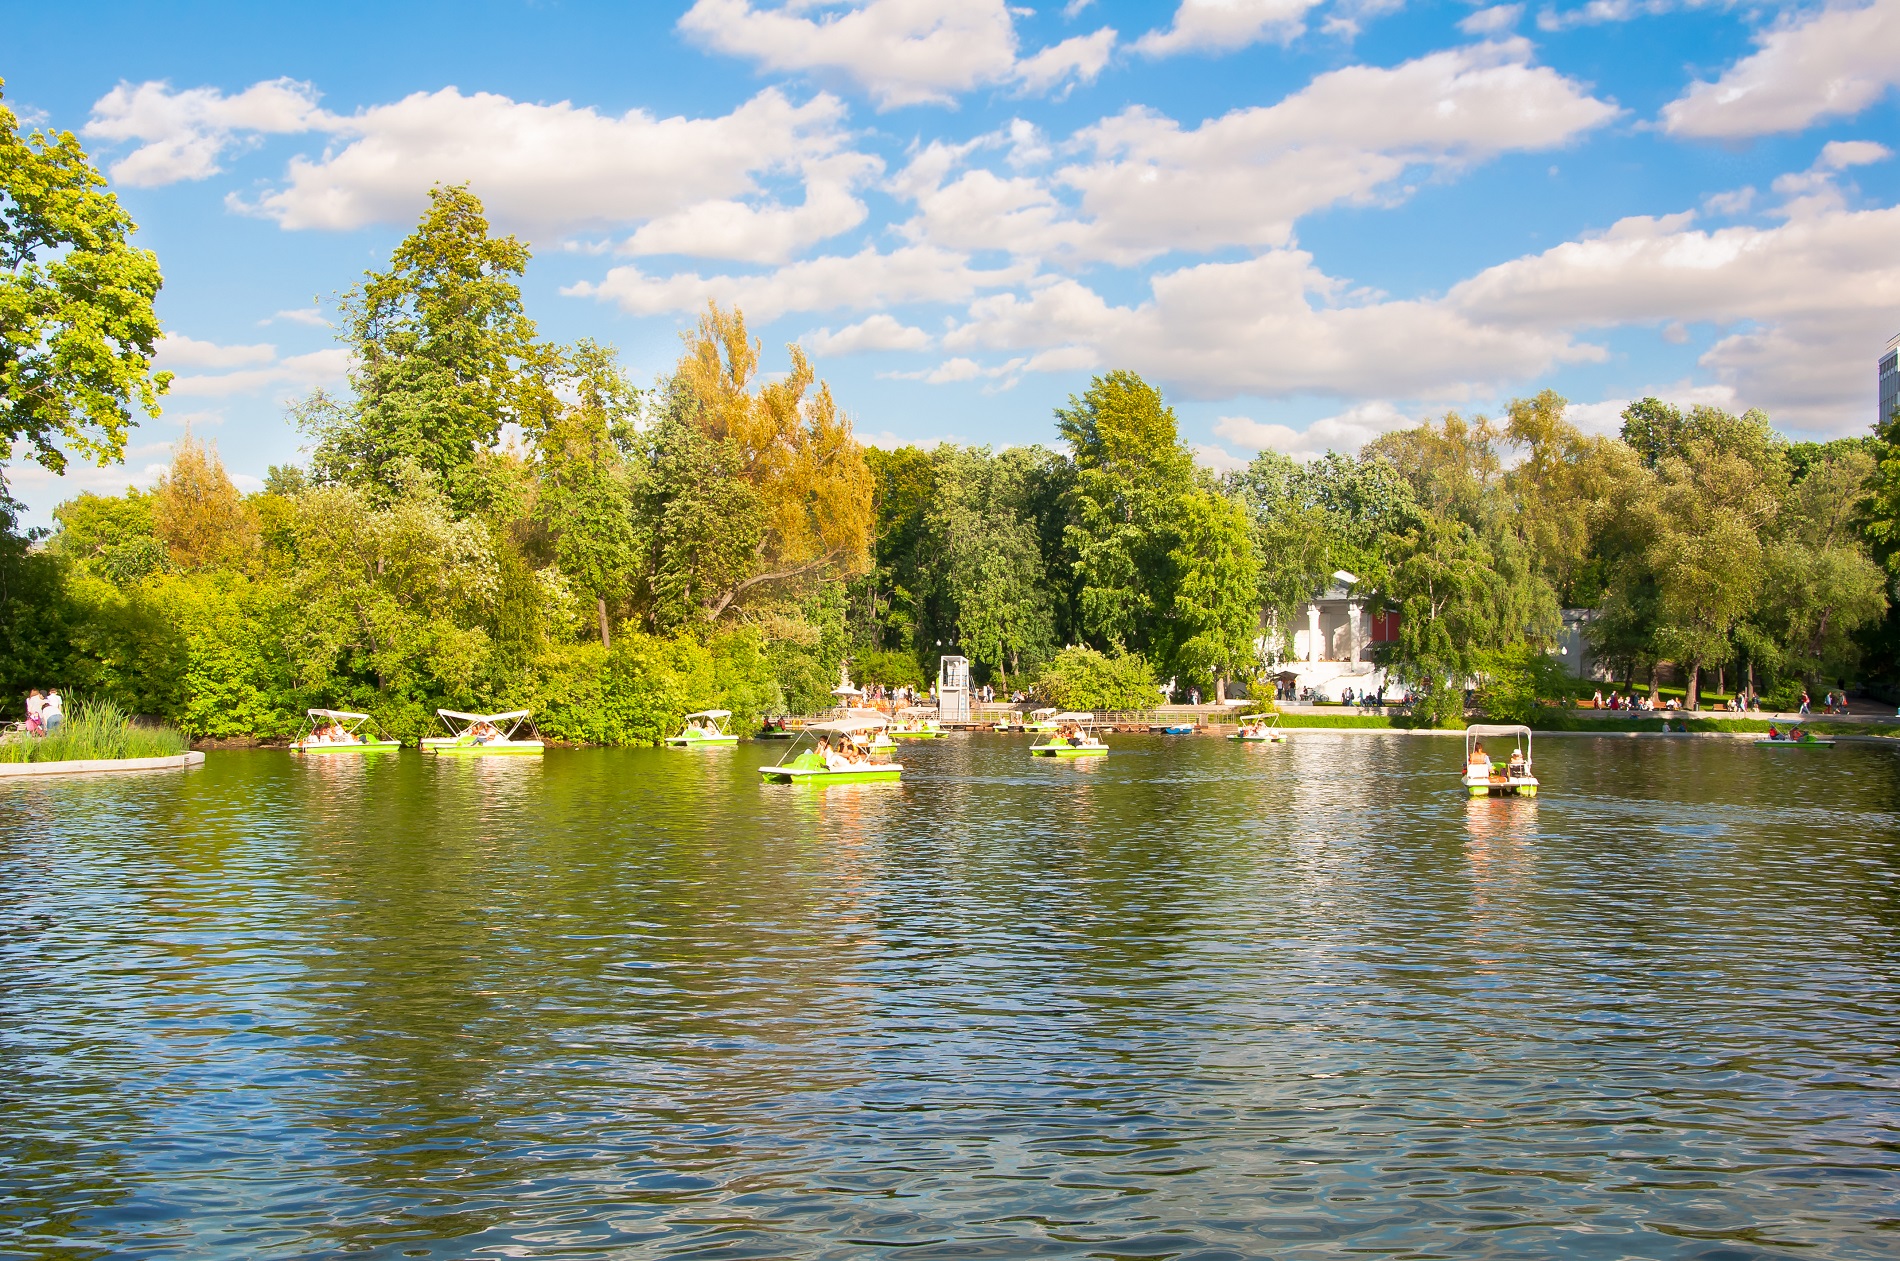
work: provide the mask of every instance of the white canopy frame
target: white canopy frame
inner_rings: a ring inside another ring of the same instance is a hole
[[[532,722],[532,711],[526,709],[493,714],[475,714],[438,708],[436,712],[453,737],[458,739],[469,732],[479,723],[486,723],[502,732],[501,738],[505,741],[513,741],[524,724],[537,735]]]

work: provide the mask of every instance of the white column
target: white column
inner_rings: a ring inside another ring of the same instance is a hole
[[[1309,626],[1308,645],[1308,664],[1316,664],[1321,658],[1320,611],[1316,603],[1312,603],[1307,610]]]
[[[1363,642],[1360,629],[1363,604],[1359,602],[1350,602],[1348,606],[1348,616],[1349,660],[1355,663],[1359,662]]]

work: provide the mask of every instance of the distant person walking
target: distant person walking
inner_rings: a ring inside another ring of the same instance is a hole
[[[1801,695],[1799,707],[1799,714],[1805,717],[1811,714],[1811,696],[1804,690]]]

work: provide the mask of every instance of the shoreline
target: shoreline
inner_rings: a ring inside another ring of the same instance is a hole
[[[190,768],[203,764],[206,754],[193,750],[182,754],[151,758],[123,759],[89,759],[42,762],[0,763],[0,779],[76,774],[118,773]]]

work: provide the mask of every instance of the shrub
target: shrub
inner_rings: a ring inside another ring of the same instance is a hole
[[[1065,710],[1114,712],[1143,711],[1154,708],[1159,700],[1159,687],[1152,668],[1143,656],[1128,653],[1118,646],[1110,655],[1085,646],[1064,648],[1045,669],[1035,688],[1043,702]]]

